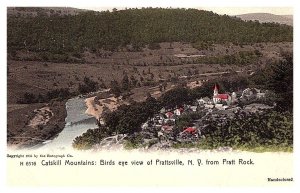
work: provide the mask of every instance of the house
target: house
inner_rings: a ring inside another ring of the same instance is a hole
[[[160,111],[161,114],[164,114],[166,111],[167,110],[163,107]]]
[[[198,106],[196,105],[184,105],[184,109],[185,109],[190,112],[196,112],[198,108]]]
[[[161,127],[161,130],[165,132],[169,132],[172,131],[174,126],[165,125]]]
[[[149,125],[148,126],[148,122],[144,122],[146,123],[143,123],[141,127],[143,130],[147,129]]]
[[[175,124],[176,120],[175,118],[167,118],[169,119],[164,119],[164,123],[163,121],[164,124],[170,124],[168,125],[172,124]]]
[[[239,98],[244,99],[250,100],[256,98],[257,90],[253,88],[248,88],[244,90],[243,89],[242,96]]]
[[[237,96],[236,92],[232,92],[231,99],[231,103],[233,104],[237,102],[238,100],[237,101]]]
[[[161,123],[165,120],[164,119],[163,115],[159,114],[158,115],[154,116],[156,117],[150,118],[150,121],[154,123],[158,123],[163,124]]]
[[[223,110],[223,104],[215,104],[215,108],[219,110]]]
[[[227,105],[219,104],[215,104],[215,108],[219,110],[225,110],[229,108],[229,106]]]
[[[190,106],[189,109],[190,109],[194,112],[196,112],[198,107],[196,106]]]
[[[260,99],[265,98],[266,94],[267,93],[261,92],[261,90],[254,88],[248,88],[244,90],[243,89],[242,96],[239,98],[249,100],[256,99]]]
[[[174,115],[175,114],[171,112],[167,112],[166,114],[165,112],[166,117],[169,119],[173,117]]]
[[[178,109],[174,110],[174,114],[178,116],[180,116],[184,111],[184,109],[182,108],[176,108]]]
[[[206,109],[210,109],[214,108],[214,105],[212,104],[204,104],[204,106]]]
[[[189,128],[185,128],[183,132],[181,132],[181,134],[186,133],[192,134],[196,134],[197,133],[197,129],[194,127],[187,127]]]
[[[266,94],[267,93],[257,93],[256,97],[258,98],[256,99],[260,99],[265,98]]]
[[[207,104],[211,103],[211,100],[207,97],[203,97],[205,98],[197,99],[198,104],[201,105]]]

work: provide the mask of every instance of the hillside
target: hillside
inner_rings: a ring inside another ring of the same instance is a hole
[[[252,20],[252,21],[256,20],[262,23],[271,22],[272,24],[272,22],[289,25],[293,26],[293,16],[291,15],[278,15],[266,13],[250,13],[248,14],[236,15],[236,17],[238,17],[242,19],[247,21]]]
[[[151,44],[150,46],[155,48],[155,43],[166,42],[190,42],[202,49],[204,43],[222,43],[231,42],[237,44],[242,44],[262,42],[273,42],[292,41],[292,27],[275,24],[260,24],[250,21],[246,22],[225,15],[221,16],[212,12],[193,9],[170,9],[146,8],[144,9],[131,9],[112,12],[84,12],[77,15],[72,15],[44,17],[8,17],[7,31],[8,39],[7,45],[9,54],[14,57],[16,51],[23,50],[35,52],[39,52],[39,57],[45,60],[49,53],[53,54],[64,55],[61,57],[80,58],[80,54],[87,50],[94,52],[100,49],[114,51],[119,50],[129,45],[131,51],[138,51],[146,45]],[[67,56],[66,53],[71,53],[71,56]]]

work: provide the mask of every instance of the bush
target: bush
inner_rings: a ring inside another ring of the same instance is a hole
[[[148,48],[152,50],[156,50],[161,48],[160,44],[158,43],[152,43],[148,45]]]
[[[28,104],[35,103],[38,101],[35,95],[31,93],[26,92],[23,96],[23,98],[19,100],[18,99],[18,103],[24,104]]]
[[[177,88],[170,90],[163,94],[160,98],[160,103],[165,105],[164,106],[167,108],[173,108],[177,106],[184,105],[182,104],[187,104],[192,101],[192,96],[191,98],[190,90],[186,88],[182,87],[177,87]]]
[[[47,92],[46,96],[49,102],[52,99],[57,99],[61,100],[69,98],[71,95],[72,97],[72,92],[71,94],[68,88],[60,88],[62,89],[57,89],[50,91]]]
[[[238,65],[242,66],[250,64],[252,64],[258,61],[259,57],[261,57],[261,54],[254,51],[240,51],[240,52],[233,54],[229,55],[217,56],[207,56],[199,58],[197,60],[198,63],[209,64],[219,64]]]
[[[87,77],[84,77],[84,84],[80,84],[78,88],[79,93],[83,94],[96,91],[97,89],[98,83],[94,81]]]
[[[92,146],[98,143],[100,143],[103,138],[108,137],[107,133],[106,133],[101,129],[103,128],[99,128],[97,129],[90,129],[88,130],[80,136],[79,136],[74,139],[72,144],[73,148],[75,148],[81,150],[86,150],[92,148]]]

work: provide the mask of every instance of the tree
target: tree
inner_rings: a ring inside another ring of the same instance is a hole
[[[134,86],[137,86],[138,81],[137,81],[133,75],[131,75],[130,80],[131,80],[131,84]]]
[[[23,99],[22,99],[18,102],[26,104],[36,103],[37,101],[37,100],[34,94],[32,93],[26,92],[24,95]]]
[[[124,91],[128,91],[130,87],[130,83],[127,73],[125,73],[124,77],[123,75],[122,84],[122,88]]]
[[[292,53],[286,53],[282,56],[285,58],[281,62],[273,64],[271,67],[272,71],[267,83],[267,84],[270,89],[276,91],[274,92],[278,94],[278,108],[283,111],[287,110],[292,112],[293,108],[293,58]]]
[[[190,93],[188,89],[183,87],[179,87],[168,91],[161,96],[160,100],[161,104],[165,104],[163,105],[168,108],[173,108],[177,106],[182,106],[180,105],[186,104],[192,101],[190,100],[192,99]]]
[[[97,90],[98,83],[94,81],[87,77],[84,77],[84,81],[83,83],[85,84],[80,84],[78,88],[79,93],[86,93],[93,92]]]
[[[121,93],[121,90],[119,84],[116,80],[112,80],[114,81],[111,81],[111,92],[117,97],[119,97]]]

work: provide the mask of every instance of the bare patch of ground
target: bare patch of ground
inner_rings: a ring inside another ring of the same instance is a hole
[[[194,81],[187,83],[187,87],[191,89],[198,87],[200,87],[202,85],[201,81],[197,81],[199,80],[195,81]]]
[[[85,100],[87,108],[86,113],[86,114],[94,116],[95,118],[99,120],[102,116],[104,111],[106,110],[113,111],[117,109],[118,107],[119,106],[123,104],[127,104],[129,103],[123,100],[119,97],[118,98],[114,97],[105,98],[103,99],[99,99],[96,97],[90,97]]]
[[[34,110],[34,113],[36,113],[34,117],[30,120],[28,126],[32,127],[33,128],[37,128],[43,125],[45,125],[49,122],[50,118],[54,115],[52,111],[51,112],[50,107],[45,107],[38,109]]]

